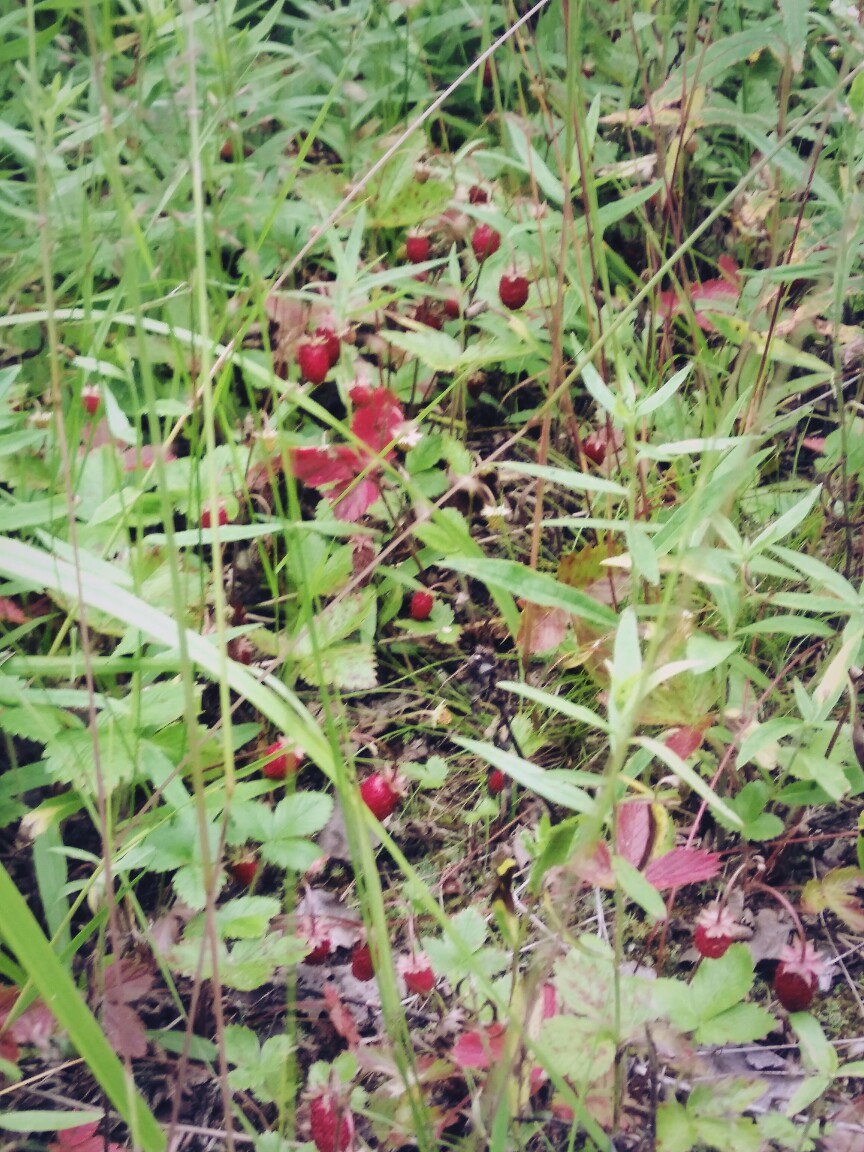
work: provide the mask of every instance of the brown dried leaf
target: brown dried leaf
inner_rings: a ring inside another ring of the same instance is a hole
[[[523,657],[545,653],[554,650],[562,643],[567,633],[571,617],[566,609],[545,607],[527,601],[522,608],[516,640]]]

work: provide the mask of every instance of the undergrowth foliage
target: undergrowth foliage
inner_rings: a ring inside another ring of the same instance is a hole
[[[29,0],[0,15],[0,1125],[4,1149],[359,1149],[846,1150],[862,1146],[860,973],[864,909],[862,516],[864,28],[856,5],[759,0],[740,5],[656,4],[415,4]]]

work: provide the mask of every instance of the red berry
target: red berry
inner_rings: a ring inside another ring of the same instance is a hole
[[[331,368],[337,364],[340,358],[341,342],[337,334],[328,326],[321,325],[315,328],[315,337],[320,340],[324,341],[326,347]]]
[[[774,978],[774,991],[782,1006],[791,1012],[797,1012],[806,1009],[812,1001],[817,984],[815,977],[788,970],[784,962],[779,962]]]
[[[320,338],[302,340],[297,347],[297,358],[300,369],[301,376],[314,385],[321,384],[326,378],[331,366],[331,357],[328,340]]]
[[[81,403],[88,415],[93,416],[97,411],[101,403],[101,393],[98,385],[86,385],[82,388],[81,395]]]
[[[211,508],[205,505],[201,512],[201,527],[208,530],[212,525]],[[220,504],[217,509],[217,516],[218,526],[225,526],[228,522],[228,515],[224,506]]]
[[[499,795],[504,789],[506,785],[506,778],[503,772],[498,769],[492,769],[489,774],[487,780],[487,787],[490,795],[495,796]]]
[[[363,801],[378,820],[382,820],[389,816],[397,807],[399,800],[399,793],[381,773],[374,773],[363,780],[360,786],[360,791]]]
[[[235,861],[231,866],[231,872],[236,881],[247,887],[251,886],[258,871],[259,865],[258,859],[254,854],[250,853]]]
[[[594,431],[587,436],[582,442],[582,447],[585,454],[591,461],[597,465],[602,464],[606,454],[607,442],[606,432]]]
[[[458,319],[461,314],[461,309],[459,300],[455,297],[449,297],[443,301],[443,310],[448,319]]]
[[[296,773],[302,761],[302,753],[284,740],[278,740],[269,746],[264,753],[266,761],[262,769],[263,775],[269,779],[278,780],[283,780],[289,775]]]
[[[469,189],[468,195],[469,203],[473,205],[488,202],[489,198],[488,191],[477,185],[472,185]]]
[[[528,299],[529,291],[529,283],[526,277],[516,273],[503,274],[499,282],[499,294],[502,304],[510,310],[518,310],[522,308]]]
[[[313,946],[306,956],[304,962],[308,965],[316,966],[322,964],[330,957],[332,950],[331,940],[325,936],[315,937],[311,942]]]
[[[694,945],[697,951],[705,958],[718,958],[724,955],[732,943],[731,937],[722,934],[718,935],[709,935],[706,926],[698,923],[694,935]]]
[[[310,1102],[310,1134],[318,1152],[345,1152],[353,1139],[354,1129],[353,1115],[349,1110],[341,1106],[335,1094],[330,1089],[325,1089],[313,1097]]]
[[[351,966],[352,975],[359,981],[368,981],[372,979],[374,974],[370,948],[366,943],[358,943],[355,947],[352,953]]]
[[[429,237],[425,235],[416,233],[408,236],[406,240],[406,252],[408,259],[411,263],[420,263],[429,259],[431,245]]]
[[[496,252],[500,248],[501,237],[499,233],[489,225],[485,223],[479,223],[474,231],[471,240],[471,245],[477,260],[482,261]]]
[[[432,593],[424,590],[418,590],[413,593],[410,603],[410,615],[413,620],[420,622],[427,620],[431,614],[434,603],[434,597]]]
[[[411,994],[428,995],[435,986],[435,976],[425,956],[419,956],[411,958],[403,958],[400,968],[407,989]]]

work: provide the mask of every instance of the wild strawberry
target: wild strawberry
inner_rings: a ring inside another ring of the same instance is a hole
[[[469,188],[468,195],[469,203],[473,205],[488,202],[489,198],[488,191],[477,185],[473,185]]]
[[[529,291],[529,283],[527,278],[514,272],[502,275],[499,284],[499,296],[503,305],[510,310],[518,310],[522,308],[528,299]]]
[[[431,244],[429,237],[423,234],[414,233],[409,235],[406,239],[406,252],[409,262],[414,263],[420,263],[429,259]]]
[[[302,378],[314,385],[321,384],[326,378],[331,366],[331,356],[328,340],[317,337],[300,341],[297,347],[297,358]]]
[[[496,796],[502,793],[506,785],[506,778],[503,772],[498,769],[492,769],[487,778],[487,787],[490,795]]]
[[[351,961],[351,971],[355,979],[366,982],[372,979],[374,975],[374,970],[369,945],[365,943],[357,943],[353,949]]]
[[[597,465],[602,464],[605,458],[607,446],[607,437],[605,431],[592,431],[582,442],[582,448],[587,458]]]
[[[384,774],[376,772],[364,779],[360,786],[361,797],[366,805],[378,820],[383,820],[395,810],[399,803],[400,795],[398,790]]]
[[[231,866],[231,873],[235,880],[246,887],[251,887],[259,868],[259,863],[258,859],[254,853],[248,853],[235,861]]]
[[[327,350],[329,362],[331,368],[337,364],[340,358],[341,342],[337,334],[328,326],[322,325],[315,328],[315,338],[324,341]]]
[[[481,223],[476,226],[471,238],[471,243],[476,259],[481,262],[496,252],[500,248],[501,235],[487,223]]]
[[[95,415],[99,408],[101,403],[101,392],[98,386],[90,384],[83,387],[81,391],[81,401],[82,405],[89,416]]]
[[[739,924],[730,910],[717,902],[713,902],[698,915],[694,935],[694,946],[701,956],[708,958],[718,958],[723,956],[733,942],[746,934],[746,930]]]
[[[803,946],[797,941],[782,950],[779,963],[775,972],[773,982],[774,991],[781,1004],[787,1011],[796,1012],[805,1010],[811,1003],[820,980],[828,971],[828,965],[810,942],[806,941]]]
[[[211,509],[209,505],[205,505],[202,509],[201,514],[200,523],[202,529],[209,529],[212,525],[212,520]],[[221,503],[217,508],[217,521],[219,526],[225,526],[228,522],[228,512]]]
[[[354,1135],[354,1121],[351,1111],[341,1105],[335,1093],[329,1089],[323,1089],[310,1100],[310,1134],[318,1152],[345,1152],[351,1143]]]
[[[418,590],[413,593],[411,597],[409,610],[411,618],[416,621],[421,622],[427,620],[431,614],[434,603],[434,598],[433,594],[425,590]]]
[[[443,310],[447,318],[452,320],[460,318],[461,312],[460,301],[455,297],[450,296],[443,301]]]
[[[296,773],[302,762],[303,756],[302,751],[296,748],[285,739],[280,739],[269,746],[265,752],[265,763],[262,768],[263,775],[269,779],[278,780],[283,780],[289,775]]]
[[[402,956],[397,963],[398,968],[405,982],[406,987],[411,994],[428,995],[435,986],[435,976],[427,957],[422,952],[412,956]]]

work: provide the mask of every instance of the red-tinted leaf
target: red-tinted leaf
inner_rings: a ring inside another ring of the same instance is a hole
[[[714,878],[720,870],[720,854],[696,848],[679,847],[650,862],[644,870],[645,878],[656,888],[660,890],[701,882]]]
[[[616,838],[617,852],[637,868],[641,868],[650,850],[653,836],[653,825],[650,802],[644,800],[626,801],[617,809]]]
[[[26,623],[28,618],[19,605],[9,598],[0,597],[0,621],[18,625]]]
[[[144,1025],[138,1013],[131,1005],[149,994],[153,987],[153,973],[144,963],[127,958],[118,960],[107,966],[104,972],[104,987],[102,995],[102,1021],[105,1032],[118,1054],[130,1058],[141,1058],[147,1053],[147,1039]]]
[[[591,855],[574,858],[574,868],[580,878],[586,883],[592,886],[613,889],[615,885],[615,879],[612,869],[609,848],[605,842],[600,841],[595,847]]]
[[[18,1045],[30,1046],[44,1048],[56,1031],[56,1022],[52,1014],[42,1001],[37,999],[6,1028],[6,1023],[12,1009],[19,997],[19,990],[14,987],[0,989],[0,1054],[14,1062],[17,1058]]]
[[[370,391],[367,387],[352,389],[351,397],[355,404],[355,410],[351,425],[351,432],[370,447],[376,454],[381,452],[391,444],[397,436],[404,422],[404,413],[395,395],[386,388],[378,388]]]
[[[324,987],[323,994],[326,1007],[330,1020],[338,1034],[344,1039],[350,1050],[355,1050],[360,1046],[361,1040],[356,1020],[352,1012],[344,1003],[334,985],[328,982]]]
[[[500,1060],[503,1054],[506,1027],[502,1024],[495,1024],[484,1030],[464,1033],[457,1041],[452,1050],[452,1057],[458,1067],[464,1069],[483,1069],[489,1067],[491,1062]]]
[[[704,726],[678,728],[669,734],[664,741],[665,745],[682,759],[686,760],[691,755],[702,745],[704,731]]]
[[[739,268],[729,256],[720,257],[719,266],[723,275],[719,278],[713,278],[691,286],[690,298],[698,325],[705,331],[713,331],[713,326],[704,313],[712,311],[711,304],[720,305],[713,311],[724,311],[737,300],[740,294],[740,283]],[[683,303],[675,290],[669,289],[658,293],[658,315],[663,316],[675,316],[684,310]]]
[[[290,459],[292,473],[296,478],[313,487],[320,487],[335,483],[344,484],[352,480],[364,469],[361,455],[354,449],[344,445],[336,446],[299,448],[292,451]]]
[[[98,1122],[91,1122],[72,1128],[57,1131],[57,1140],[48,1145],[49,1152],[107,1152],[124,1152],[123,1147],[115,1142],[106,1142],[103,1136],[97,1133]]]

